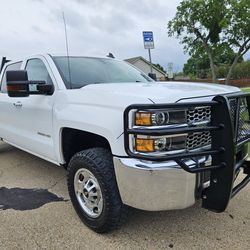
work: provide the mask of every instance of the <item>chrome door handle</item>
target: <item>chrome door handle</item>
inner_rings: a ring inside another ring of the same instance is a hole
[[[21,102],[17,102],[12,104],[16,107],[22,107],[22,103]]]

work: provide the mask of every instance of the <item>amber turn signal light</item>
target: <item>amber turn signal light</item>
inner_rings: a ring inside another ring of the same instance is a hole
[[[151,125],[151,114],[146,112],[136,112],[135,119],[135,125],[142,126],[140,125],[148,126],[146,125]]]
[[[141,152],[153,152],[154,150],[154,140],[152,139],[143,139],[139,138],[141,139],[136,138],[135,142],[136,146],[136,151]]]

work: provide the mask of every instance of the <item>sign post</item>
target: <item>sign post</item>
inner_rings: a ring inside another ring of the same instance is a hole
[[[152,66],[151,53],[151,49],[154,49],[154,45],[153,32],[151,31],[143,31],[143,35],[144,47],[146,49],[148,49],[149,56],[150,68],[150,72],[153,73]]]

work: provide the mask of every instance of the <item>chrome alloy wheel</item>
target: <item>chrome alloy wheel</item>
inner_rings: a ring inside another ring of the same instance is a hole
[[[84,212],[91,218],[95,218],[99,217],[102,212],[103,208],[103,199],[102,194],[99,183],[98,182],[94,175],[88,170],[84,168],[80,168],[76,173],[74,179],[74,187],[76,196],[79,203]]]

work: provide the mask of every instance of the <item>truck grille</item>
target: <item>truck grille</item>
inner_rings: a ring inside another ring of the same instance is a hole
[[[187,122],[189,126],[191,125],[202,124],[206,124],[210,122],[211,120],[211,108],[209,107],[198,107],[187,110]],[[210,132],[201,132],[199,133],[193,133],[188,135],[187,137],[186,146],[188,150],[190,150],[206,146],[211,144],[211,137]]]
[[[187,138],[186,146],[188,150],[196,149],[197,148],[206,146],[211,144],[211,136],[210,132],[203,132],[199,133],[193,133],[188,135]]]
[[[211,108],[209,107],[198,107],[196,108],[187,110],[187,123],[192,125],[192,124],[204,122],[210,122],[211,118]]]
[[[250,138],[250,122],[247,101],[245,97],[242,97],[237,99],[238,98],[229,99],[229,104],[234,132],[235,138],[235,143],[240,143],[246,139]],[[191,109],[187,111],[187,123],[192,126],[199,123],[209,123],[211,120],[211,107],[198,107],[197,108]],[[206,146],[211,144],[211,136],[210,132],[204,132],[200,133],[193,133],[188,135],[187,138],[186,145],[188,150],[196,149],[197,148]]]

